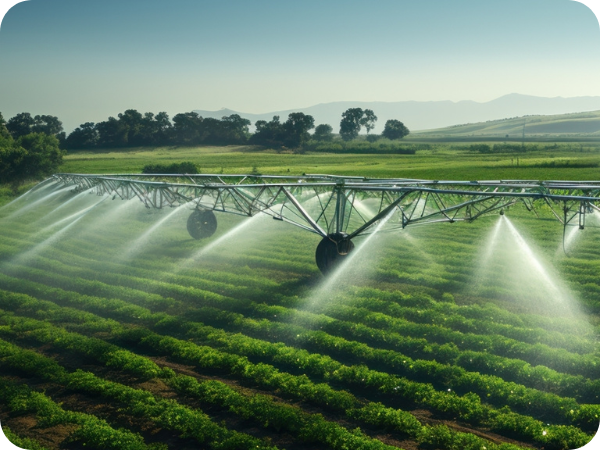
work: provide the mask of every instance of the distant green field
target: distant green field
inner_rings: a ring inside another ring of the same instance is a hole
[[[417,151],[416,155],[379,155],[307,154],[277,153],[273,151],[254,151],[248,147],[220,147],[136,149],[127,151],[81,152],[72,153],[66,156],[60,171],[74,173],[139,173],[145,164],[191,161],[198,165],[201,173],[250,173],[253,169],[264,174],[283,174],[324,173],[376,177],[392,177],[434,179],[478,180],[491,179],[571,179],[576,180],[595,179],[599,176],[600,148],[592,145],[560,145],[556,148],[523,154],[504,154],[482,155],[444,144],[434,144],[431,150]],[[572,168],[564,163],[568,162],[588,167]],[[549,167],[552,162],[562,162],[561,167]]]
[[[318,173],[385,178],[391,177],[446,180],[450,179],[459,180],[527,179],[540,180],[597,180],[600,176],[600,144],[590,143],[578,144],[557,144],[541,143],[538,151],[521,154],[510,153],[485,155],[466,150],[469,145],[432,144],[431,150],[420,150],[414,155],[307,154],[279,153],[272,150],[256,151],[252,147],[238,146],[216,147],[177,147],[121,149],[112,149],[101,151],[80,151],[67,154],[59,171],[69,173],[140,173],[145,164],[168,164],[176,162],[191,161],[197,164],[201,173],[249,173],[254,170],[264,174],[285,174],[296,175]],[[12,200],[15,196],[9,187],[0,185],[0,206]],[[17,191],[23,193],[35,184],[30,182]]]

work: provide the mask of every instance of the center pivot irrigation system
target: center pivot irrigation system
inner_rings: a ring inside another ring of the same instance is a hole
[[[584,228],[586,215],[600,208],[600,181],[579,182],[559,181],[506,180],[486,181],[438,181],[411,179],[378,179],[327,175],[285,176],[241,175],[201,175],[169,174],[145,175],[129,174],[99,175],[62,173],[53,175],[52,179],[66,185],[74,185],[77,193],[92,189],[99,195],[108,195],[125,200],[137,198],[149,208],[175,207],[186,204],[194,206],[187,223],[187,230],[194,239],[202,239],[211,236],[217,230],[217,220],[214,211],[250,216],[260,213],[270,215],[273,219],[290,223],[322,237],[316,249],[316,262],[321,272],[326,273],[354,249],[353,238],[371,233],[385,225],[388,231],[412,225],[440,222],[472,221],[486,214],[494,212],[504,213],[504,209],[521,201],[528,210],[535,212],[538,205],[547,205],[563,226],[574,225]]]

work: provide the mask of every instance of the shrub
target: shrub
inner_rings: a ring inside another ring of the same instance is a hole
[[[142,170],[142,173],[147,174],[195,174],[199,173],[198,169],[194,163],[188,161],[184,162],[178,163],[173,163],[169,165],[159,164],[155,164],[145,165]]]

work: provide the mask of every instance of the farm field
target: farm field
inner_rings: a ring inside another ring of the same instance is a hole
[[[325,279],[313,260],[320,237],[263,216],[248,218],[218,213],[219,228],[213,238],[194,241],[185,230],[190,207],[151,211],[135,200],[121,201],[50,184],[0,208],[0,420],[5,431],[26,448],[213,449],[277,448],[305,449],[575,449],[592,439],[600,423],[600,216],[592,214],[584,231],[569,227],[563,240],[563,229],[544,207],[536,215],[516,205],[503,216],[491,215],[471,223],[440,224],[379,233],[363,246],[358,238],[353,260]],[[84,173],[139,172],[144,164],[193,160],[203,172],[316,173],[442,179],[598,179],[599,149],[567,146],[519,155],[519,167],[514,154],[481,155],[442,146],[409,155],[299,155],[252,151],[246,148],[137,150],[125,152],[75,153],[66,157],[61,171]]]
[[[66,155],[61,171],[71,173],[139,173],[146,164],[170,164],[175,162],[190,161],[196,164],[202,173],[249,173],[254,169],[261,174],[288,174],[295,175],[321,173],[357,176],[469,180],[510,179],[532,179],[536,180],[567,179],[577,180],[596,179],[600,163],[600,143],[586,143],[562,144],[538,143],[537,150],[524,153],[482,154],[466,150],[471,144],[458,145],[434,144],[427,150],[419,150],[416,155],[394,155],[326,154],[312,153],[301,155],[288,152],[257,151],[252,148],[239,146],[195,148],[180,147],[176,148],[165,147],[155,149],[143,148],[114,151],[110,150],[98,152],[72,152]]]

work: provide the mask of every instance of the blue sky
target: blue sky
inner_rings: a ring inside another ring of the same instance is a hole
[[[0,30],[0,110],[7,118],[21,111],[59,116],[68,130],[86,121],[101,121],[128,108],[173,114],[194,109],[218,109],[222,107],[254,113],[303,107],[333,101],[471,100],[487,101],[512,92],[550,97],[600,95],[600,30],[597,19],[585,5],[567,0],[375,0],[369,2],[350,0],[307,0],[300,2],[265,0],[174,0],[169,2],[152,0],[32,0],[18,4],[4,17]]]

